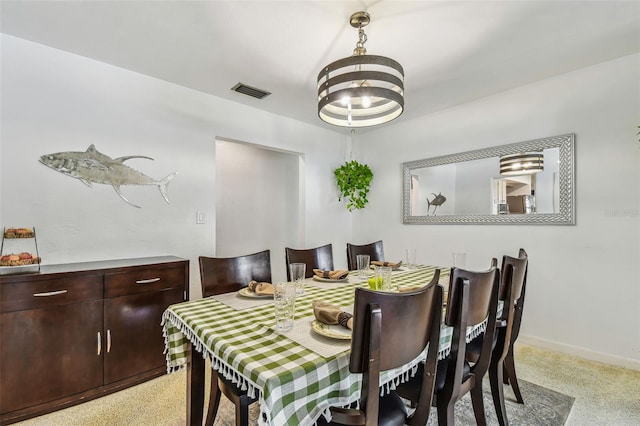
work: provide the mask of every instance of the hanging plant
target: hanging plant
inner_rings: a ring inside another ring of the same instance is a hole
[[[367,195],[373,175],[369,166],[354,160],[346,163],[334,171],[340,192],[339,201],[343,198],[347,198],[347,209],[351,211],[364,208],[368,202]]]

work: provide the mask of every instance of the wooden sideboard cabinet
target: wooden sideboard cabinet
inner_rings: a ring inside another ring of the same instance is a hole
[[[9,424],[102,396],[167,373],[161,322],[162,313],[168,306],[188,299],[189,275],[189,261],[175,257],[160,257],[42,266],[39,273],[0,276],[0,424]]]

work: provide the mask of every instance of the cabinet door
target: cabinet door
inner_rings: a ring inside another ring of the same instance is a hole
[[[104,376],[105,384],[111,383],[153,369],[166,366],[166,359],[164,353],[164,338],[162,333],[161,320],[163,312],[171,304],[182,302],[184,289],[180,287],[151,292],[111,298],[105,300],[105,327],[107,335],[107,350],[105,354]]]
[[[0,388],[1,410],[5,413],[75,394],[101,386],[103,381],[102,368],[103,359],[99,334],[103,329],[103,300],[92,301],[3,313],[0,316]]]

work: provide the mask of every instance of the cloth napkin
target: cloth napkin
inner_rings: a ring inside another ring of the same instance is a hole
[[[256,293],[258,295],[274,295],[274,290],[272,283],[262,282],[258,282],[253,280],[249,282],[248,287],[249,290]]]
[[[392,269],[396,269],[400,267],[402,265],[402,261],[395,263],[397,262],[377,261],[371,261],[370,264],[374,266],[380,266],[391,267]]]
[[[313,269],[314,274],[319,277],[322,278],[326,278],[336,280],[347,278],[349,272],[346,270],[336,270],[328,271],[320,269]]]
[[[312,302],[315,319],[325,324],[332,325],[339,324],[344,327],[352,329],[353,325],[353,315],[347,312],[342,311],[340,308],[327,302],[316,300]]]

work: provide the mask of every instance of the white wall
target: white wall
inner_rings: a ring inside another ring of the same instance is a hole
[[[369,205],[353,224],[353,239],[359,241],[385,240],[385,256],[392,260],[402,259],[404,247],[417,247],[417,258],[420,263],[450,265],[452,251],[466,251],[468,267],[487,268],[491,257],[507,254],[515,255],[520,247],[526,248],[530,257],[529,278],[521,339],[554,349],[640,369],[640,256],[639,241],[640,145],[636,133],[640,115],[640,55],[631,55],[495,95],[406,122],[365,133],[357,143],[362,159],[370,165],[374,173]],[[470,225],[402,225],[402,162],[561,134],[576,133],[577,193],[577,226]],[[407,93],[407,108],[419,101]]]
[[[305,214],[301,241],[310,246],[333,242],[337,265],[347,265],[343,247],[351,231],[349,214],[340,202],[332,171],[344,161],[347,141],[343,135],[267,113],[149,77],[3,34],[1,48],[0,226],[36,226],[38,233],[38,243],[43,262],[48,264],[168,254],[184,257],[191,261],[191,298],[201,295],[196,257],[202,254],[215,254],[215,141],[217,137],[247,142],[304,154],[306,160],[303,179],[307,191],[303,208]],[[166,204],[156,187],[124,187],[123,193],[142,208],[137,209],[124,203],[109,186],[97,184],[90,188],[39,163],[38,156],[52,152],[85,150],[91,143],[108,156],[146,155],[156,160],[131,159],[126,163],[157,180],[176,170],[179,174],[169,186],[170,204]],[[206,226],[196,224],[195,211],[204,211],[208,222]]]
[[[271,272],[273,282],[287,281],[284,247],[299,247],[301,231],[299,224],[301,215],[299,199],[300,193],[298,178],[302,159],[298,154],[260,148],[254,145],[224,141],[216,141],[216,156],[217,160],[215,193],[216,197],[216,256],[229,257],[247,254],[269,249],[271,260]]]

